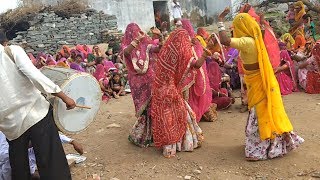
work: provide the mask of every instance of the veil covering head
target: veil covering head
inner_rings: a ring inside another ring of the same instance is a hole
[[[258,119],[260,137],[262,140],[269,139],[274,139],[276,135],[279,135],[294,130],[284,109],[279,87],[272,67],[269,58],[264,42],[260,27],[256,21],[249,14],[245,13],[239,13],[235,18],[233,22],[234,30],[234,37],[237,38],[246,37],[250,37],[254,39],[257,51],[258,51],[257,56],[258,54],[257,60],[259,64],[259,73],[254,75],[254,72],[245,70],[246,78],[245,78],[249,87],[252,82],[252,93],[248,93],[249,103],[249,108],[256,107]],[[262,86],[262,92],[256,92],[255,90],[261,87],[255,87],[261,84]],[[260,93],[261,97],[266,97],[259,102],[260,100],[256,93]],[[260,107],[264,105],[266,107]]]

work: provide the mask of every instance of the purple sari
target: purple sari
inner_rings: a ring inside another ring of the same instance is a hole
[[[232,89],[236,89],[241,87],[240,78],[237,66],[237,60],[239,55],[239,51],[237,49],[231,48],[230,49],[227,56],[226,64],[231,65],[233,65],[233,68],[226,68],[226,74],[228,74],[229,75],[231,80],[230,83]]]

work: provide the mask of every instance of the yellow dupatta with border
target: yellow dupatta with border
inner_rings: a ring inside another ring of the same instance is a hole
[[[286,43],[287,49],[291,49],[294,44],[295,44],[295,40],[294,39],[291,35],[290,33],[286,33],[282,35],[281,38],[282,42]]]
[[[292,125],[285,111],[282,100],[279,85],[276,78],[267,53],[260,27],[254,19],[248,14],[244,13],[239,13],[235,18],[233,22],[234,30],[234,38],[248,37],[252,37],[254,39],[258,52],[258,56],[259,70],[252,71],[248,71],[244,69],[245,75],[245,81],[247,85],[248,91],[248,102],[249,108],[255,108],[258,121],[259,132],[261,140],[273,139],[277,136],[287,132],[291,132],[293,129]]]
[[[198,35],[196,35],[196,37],[199,41],[203,48],[206,48],[207,46],[207,44],[205,40],[204,40],[202,36]]]

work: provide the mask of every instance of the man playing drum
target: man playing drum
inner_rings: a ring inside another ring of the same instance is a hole
[[[31,179],[29,168],[28,150],[29,142],[31,142],[35,152],[39,172],[41,179],[52,180],[67,180],[71,179],[71,175],[62,145],[60,141],[57,129],[52,118],[52,112],[49,108],[49,102],[40,93],[51,94],[60,98],[66,105],[68,109],[73,109],[76,105],[74,101],[63,93],[60,88],[40,72],[32,63],[22,48],[17,46],[6,46],[0,45],[0,82],[1,86],[0,103],[0,129],[5,135],[9,144],[9,151],[10,163],[12,170],[12,180],[20,180]],[[0,32],[0,43],[6,42],[7,39],[4,33]]]

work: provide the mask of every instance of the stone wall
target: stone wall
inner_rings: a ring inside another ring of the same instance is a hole
[[[60,49],[62,45],[67,45],[72,46],[78,44],[94,44],[101,43],[103,39],[100,32],[108,30],[113,31],[117,31],[117,20],[115,16],[109,15],[102,13],[98,13],[93,11],[92,15],[88,16],[84,14],[75,15],[69,19],[63,19],[57,15],[53,12],[45,13],[40,13],[35,17],[33,21],[29,21],[31,26],[28,31],[18,32],[18,36],[14,39],[12,41],[13,44],[22,44],[27,43],[28,48],[26,48],[26,52],[39,52],[44,51],[49,53],[53,53]]]

